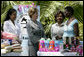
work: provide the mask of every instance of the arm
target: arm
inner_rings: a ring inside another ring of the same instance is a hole
[[[78,23],[75,23],[73,28],[74,28],[75,37],[79,36],[79,30]]]
[[[3,27],[3,31],[5,32],[9,32],[9,27],[8,29],[9,26],[7,22],[5,20]]]
[[[51,25],[51,37],[53,41],[55,38],[53,38],[53,30]]]
[[[55,35],[56,37],[58,36],[54,34],[53,31],[53,26],[51,26],[51,36],[52,40],[55,40]]]
[[[44,32],[44,29],[41,23],[39,22],[40,25],[43,32],[43,36],[46,40],[46,36]]]
[[[18,30],[18,38],[20,39],[16,40],[21,44],[22,40],[21,39],[21,27],[20,23],[17,23],[19,29]]]
[[[79,39],[80,41],[79,36],[79,30],[78,23],[75,23],[73,29],[74,27],[74,31],[76,40],[76,44],[79,45]]]
[[[30,24],[30,19],[27,23],[27,26],[26,24],[27,32],[30,39],[32,34],[31,33],[32,30]]]
[[[19,27],[18,32],[19,39],[21,39],[21,24],[18,23],[18,29]]]

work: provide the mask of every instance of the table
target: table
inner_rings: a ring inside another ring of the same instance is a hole
[[[75,54],[77,54],[77,52],[63,52],[65,53],[59,52],[42,52],[38,51],[37,54],[37,56],[79,56]],[[21,53],[17,52],[9,52],[11,53],[1,54],[1,56],[22,56]]]
[[[1,54],[1,56],[21,56],[21,53],[17,52],[9,52],[11,53]]]
[[[42,52],[38,51],[37,54],[37,56],[74,56],[78,56],[78,55],[77,52],[62,52],[64,53],[60,52]],[[77,54],[77,55],[76,55],[76,54]]]

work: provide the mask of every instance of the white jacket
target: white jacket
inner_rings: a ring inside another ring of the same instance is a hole
[[[7,32],[12,33],[18,36],[20,37],[18,38],[22,37],[20,35],[21,32],[20,25],[14,21],[15,23],[15,25],[13,24],[11,20],[7,20],[9,21],[5,21],[4,24],[3,28],[4,32]]]

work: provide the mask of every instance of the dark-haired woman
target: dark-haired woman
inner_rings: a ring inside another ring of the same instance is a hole
[[[18,38],[19,40],[20,36],[20,31],[21,33],[20,29],[20,25],[19,24],[15,22],[16,18],[16,15],[17,13],[15,9],[9,9],[7,13],[6,17],[4,21],[3,30],[5,32],[7,32],[15,34]]]
[[[73,8],[71,6],[67,6],[66,8],[65,6],[65,17],[69,18],[66,22],[65,26],[64,27],[64,31],[63,38],[66,45],[66,41],[67,39],[65,38],[69,38],[69,44],[71,44],[73,42],[74,38],[74,36],[76,40],[78,36],[79,38],[79,32],[78,23],[77,19],[73,16],[74,12]],[[77,39],[76,45],[78,45],[78,41]],[[72,42],[71,40],[72,38]]]
[[[55,19],[56,23],[51,26],[51,36],[52,40],[61,40],[63,35],[64,29],[63,30],[64,26],[64,25],[63,21],[65,17],[62,11],[58,11],[55,16]]]

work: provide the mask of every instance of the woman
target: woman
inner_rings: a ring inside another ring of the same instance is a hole
[[[17,41],[19,40],[20,36],[20,28],[19,24],[18,24],[15,22],[16,16],[17,13],[15,9],[9,9],[9,11],[8,11],[5,19],[4,22],[3,28],[4,32],[7,32],[15,34],[18,38]],[[15,38],[15,40],[16,40],[16,39]]]
[[[39,44],[38,41],[42,38],[40,37],[45,37],[45,35],[43,29],[43,28],[40,22],[37,21],[38,15],[38,9],[36,8],[30,8],[28,12],[29,15],[31,19],[29,20],[28,21],[27,25],[27,29],[30,41],[29,39],[29,56],[36,56],[37,55],[38,47],[39,49],[38,44]]]
[[[55,16],[55,21],[58,23],[53,24],[51,28],[51,34],[52,40],[61,40],[63,35],[64,29],[63,31],[64,25],[63,21],[65,17],[62,11],[58,11]]]
[[[69,38],[69,44],[71,44],[71,39],[73,40],[75,36],[75,38],[79,37],[79,28],[78,28],[78,22],[77,19],[73,15],[74,14],[74,11],[73,8],[70,6],[65,7],[65,15],[67,18],[70,18],[66,22],[65,26],[64,26],[64,34],[63,34],[63,39],[64,39],[64,41],[66,43],[66,41],[67,39],[64,38]],[[77,42],[76,44],[78,44]],[[78,41],[77,41],[78,42]]]

